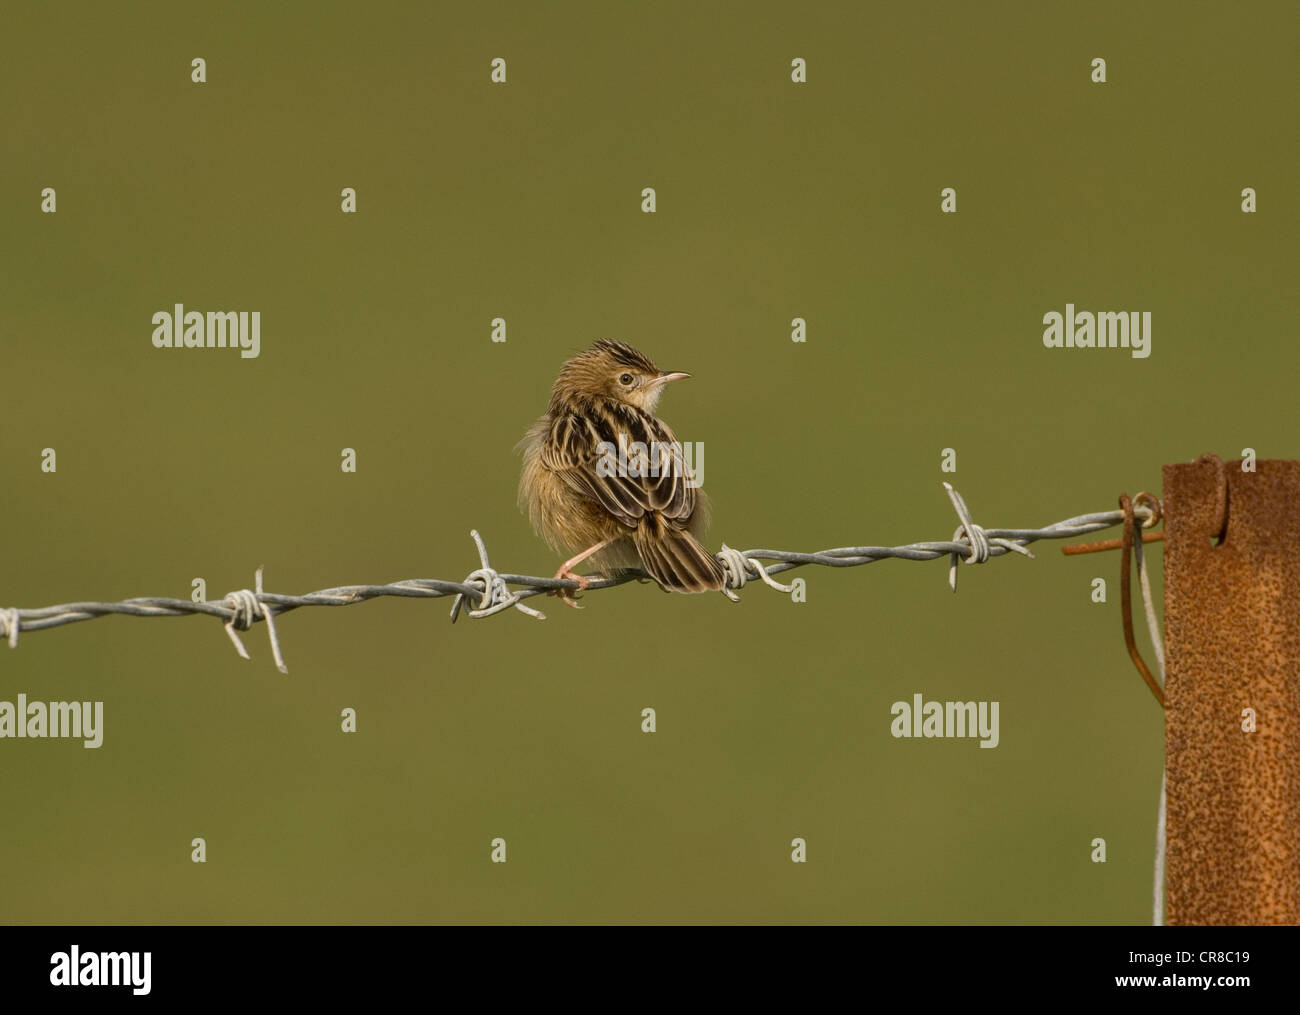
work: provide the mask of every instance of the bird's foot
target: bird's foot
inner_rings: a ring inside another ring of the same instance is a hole
[[[579,586],[578,590],[561,589],[553,589],[548,594],[557,596],[567,605],[576,609],[584,609],[581,605],[577,603],[575,592],[585,591],[591,583],[591,578],[576,573],[562,566],[553,577],[559,580],[569,580],[577,582]]]

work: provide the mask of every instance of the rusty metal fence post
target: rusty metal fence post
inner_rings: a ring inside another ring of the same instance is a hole
[[[1167,822],[1167,923],[1172,924],[1300,924],[1300,461],[1258,460],[1255,472],[1207,456],[1196,462],[1164,467]]]

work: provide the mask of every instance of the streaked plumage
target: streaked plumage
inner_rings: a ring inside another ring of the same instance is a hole
[[[665,383],[688,375],[661,371],[646,356],[625,343],[603,339],[564,364],[554,386],[547,414],[532,424],[520,445],[525,455],[518,496],[535,529],[558,551],[580,554],[558,570],[557,577],[579,578],[568,568],[586,558],[599,570],[641,566],[665,590],[687,592],[717,591],[723,587],[723,569],[696,537],[708,522],[705,494],[693,486],[673,430],[653,414]],[[612,470],[600,466],[603,444],[617,448],[621,440],[624,448],[641,442],[648,450],[657,444],[673,458],[660,461],[657,476],[629,474],[635,471],[648,472],[649,461],[632,456],[629,463],[642,469]]]

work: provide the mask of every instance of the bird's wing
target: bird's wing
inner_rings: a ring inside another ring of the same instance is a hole
[[[671,522],[685,528],[696,507],[696,491],[681,448],[668,424],[627,404],[603,400],[589,408],[556,416],[541,455],[542,464],[578,493],[599,505],[622,523],[634,529],[647,512],[657,512]]]

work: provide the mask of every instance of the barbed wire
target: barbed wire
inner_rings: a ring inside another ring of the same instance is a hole
[[[35,631],[112,615],[169,617],[198,614],[219,617],[241,658],[250,658],[238,634],[265,620],[273,656],[280,672],[287,673],[274,618],[304,606],[346,606],[381,597],[435,598],[455,595],[450,617],[454,624],[465,604],[470,618],[485,618],[513,608],[544,621],[545,614],[523,603],[524,599],[558,590],[580,590],[578,581],[498,572],[490,565],[485,545],[478,531],[471,531],[482,564],[462,581],[411,579],[386,584],[342,586],[296,596],[264,591],[262,566],[256,570],[254,588],[237,590],[214,602],[164,597],[138,597],[112,603],[84,601],[32,609],[0,608],[0,638],[16,649],[20,631]],[[1013,552],[1033,558],[1026,546],[1038,540],[1072,538],[1121,524],[1125,515],[1120,509],[1081,515],[1039,528],[989,529],[975,523],[961,495],[945,481],[944,485],[960,523],[950,540],[921,542],[891,547],[872,546],[840,547],[809,553],[764,549],[738,551],[724,544],[717,557],[727,575],[723,594],[739,602],[735,591],[756,579],[783,593],[793,593],[793,587],[777,583],[771,576],[803,566],[856,567],[884,559],[927,560],[950,557],[949,584],[956,592],[958,563],[976,564]],[[612,576],[589,580],[584,591],[597,591],[650,577],[642,570],[625,569]],[[1147,525],[1154,516],[1152,507],[1135,505],[1133,513]]]

